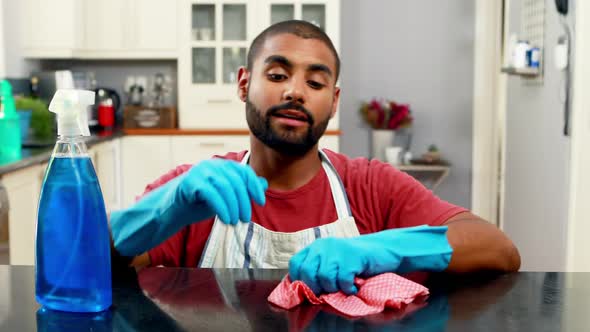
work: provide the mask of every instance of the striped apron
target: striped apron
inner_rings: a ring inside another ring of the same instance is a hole
[[[351,237],[358,236],[359,232],[352,214],[344,187],[336,170],[324,152],[320,151],[322,166],[327,175],[338,217],[336,221],[324,225],[288,233],[272,231],[252,221],[247,223],[239,222],[235,225],[223,224],[216,215],[215,220],[200,262],[198,267],[207,268],[271,268],[286,269],[292,256],[299,251],[309,245],[318,238],[329,237]],[[240,162],[247,165],[249,158],[249,151]]]

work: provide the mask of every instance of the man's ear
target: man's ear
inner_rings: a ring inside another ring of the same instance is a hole
[[[330,116],[330,118],[333,118],[335,115],[338,109],[340,93],[340,88],[336,86],[334,89],[333,103],[332,108],[332,112]]]
[[[242,66],[238,69],[238,87],[237,85],[238,91],[238,97],[245,103],[248,95],[248,89],[250,76],[250,72],[248,71],[246,67]]]

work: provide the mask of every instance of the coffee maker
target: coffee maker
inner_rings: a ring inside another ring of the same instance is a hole
[[[104,130],[111,130],[115,127],[119,126],[122,122],[122,107],[121,98],[117,91],[113,89],[104,87],[99,87],[95,89],[95,103],[92,110],[92,117],[88,119],[89,121],[89,125],[93,131]]]

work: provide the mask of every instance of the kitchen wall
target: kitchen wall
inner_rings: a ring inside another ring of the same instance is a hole
[[[560,271],[565,269],[565,262],[567,231],[570,155],[570,140],[562,134],[563,128],[563,92],[564,74],[556,69],[553,64],[553,50],[559,36],[564,33],[559,21],[553,0],[547,0],[545,4],[546,8],[545,27],[545,55],[544,81],[542,85],[527,85],[518,77],[509,77],[507,91],[505,192],[504,229],[520,249],[524,270],[551,271]],[[512,0],[510,8],[510,32],[519,33],[521,1]],[[569,18],[574,17],[574,9],[570,8]]]
[[[417,1],[395,0],[346,1],[342,2],[341,51],[342,63],[340,124],[343,134],[341,141],[341,151],[352,156],[368,156],[370,151],[369,129],[362,123],[358,113],[360,103],[373,97],[385,97],[410,104],[415,118],[412,152],[416,155],[423,153],[431,142],[437,144],[446,158],[452,163],[451,174],[436,191],[442,198],[456,204],[470,208],[472,131],[473,57],[475,18],[475,2],[471,0],[425,0]]]

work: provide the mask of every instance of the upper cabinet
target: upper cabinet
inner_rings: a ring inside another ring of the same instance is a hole
[[[143,58],[174,59],[178,58],[177,35],[177,20],[178,10],[177,1],[163,0],[84,0],[84,15],[86,19],[83,27],[85,32],[83,46],[78,52],[81,58],[138,59]]]
[[[220,0],[216,1],[184,0],[181,12],[180,51],[178,62],[179,88],[179,123],[182,128],[242,128],[246,126],[245,117],[238,111],[243,108],[242,102],[236,97],[237,69],[246,64],[247,47],[257,32],[256,15],[256,1],[238,0]]]
[[[178,55],[177,34],[178,1],[162,0],[56,0],[49,1],[34,0],[21,0],[21,17],[32,15],[31,19],[21,21],[25,56],[33,58],[85,58],[108,59],[176,59]]]
[[[263,0],[259,2],[259,10],[260,20],[264,25],[263,29],[269,25],[283,21],[295,19],[308,21],[316,25],[328,34],[338,51],[340,43],[339,31],[340,17],[340,0],[334,0],[315,1],[311,0]]]
[[[85,18],[83,29],[85,38],[79,51],[84,53],[118,51],[122,51],[125,47],[127,41],[127,37],[130,37],[130,17],[124,13],[131,13],[129,6],[131,1],[125,0],[103,0],[99,1],[87,0],[83,0],[83,14]]]
[[[179,127],[184,128],[198,128],[202,129],[223,128],[247,128],[244,112],[244,104],[237,96],[237,69],[246,65],[248,48],[253,39],[263,30],[273,23],[293,19],[304,19],[317,25],[329,34],[338,49],[339,41],[339,0],[310,1],[306,0],[259,0],[255,1],[239,0],[182,0],[179,22],[179,55],[178,62],[179,106]],[[337,121],[332,121],[331,128],[338,128]]]
[[[25,56],[37,58],[67,58],[72,57],[76,49],[81,46],[84,34],[82,28],[82,19],[80,15],[82,11],[83,6],[81,2],[76,0],[54,0],[50,1],[40,0],[19,0],[19,10],[20,38]]]
[[[178,22],[177,22],[179,7],[177,0],[133,0],[133,8],[132,13],[135,24],[132,26],[133,46],[137,51],[144,52],[161,52],[171,58],[177,59],[178,55]]]

